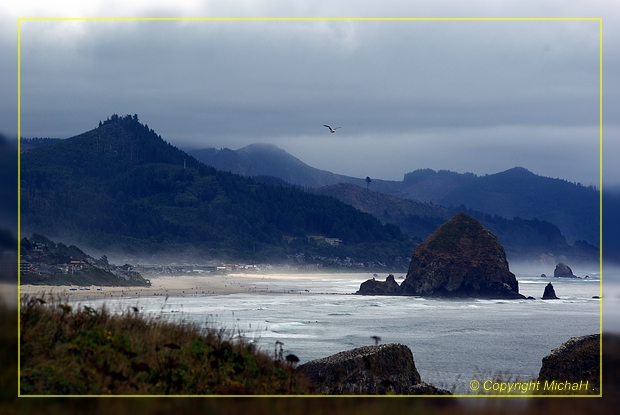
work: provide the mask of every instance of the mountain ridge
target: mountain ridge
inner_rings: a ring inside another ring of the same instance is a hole
[[[418,169],[405,174],[402,181],[391,181],[371,178],[370,186],[373,190],[400,197],[443,206],[448,208],[462,205],[480,212],[512,218],[547,220],[559,227],[569,243],[584,240],[595,246],[599,246],[599,194],[596,189],[569,182],[565,180],[540,176],[522,167],[514,167],[501,172],[479,176],[472,173],[458,173],[446,170]],[[274,145],[250,145],[238,150],[224,149],[220,150],[212,149],[210,158],[203,157],[199,151],[189,151],[199,160],[216,168],[250,176],[274,176],[295,185],[315,188],[346,182],[362,187],[367,185],[365,179],[341,175],[311,167]],[[243,155],[238,158],[238,165],[227,164],[224,158],[217,155],[222,151],[229,155],[233,153]],[[267,164],[271,166],[279,164],[288,166],[285,172],[275,172],[273,167],[261,170],[260,165]],[[252,170],[248,169],[249,164],[253,166]]]
[[[272,176],[280,178],[291,184],[307,187],[315,187],[339,183],[343,181],[354,182],[362,184],[363,180],[318,169],[310,166],[273,144],[255,143],[236,150],[225,148],[218,150],[214,148],[188,150],[188,153],[200,161],[217,169],[247,176]]]

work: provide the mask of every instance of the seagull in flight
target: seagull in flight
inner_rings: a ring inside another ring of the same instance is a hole
[[[331,129],[333,128],[328,125],[323,125],[323,126],[328,128],[329,129],[331,133],[335,133],[335,130],[339,128],[340,128],[342,127],[338,127]]]

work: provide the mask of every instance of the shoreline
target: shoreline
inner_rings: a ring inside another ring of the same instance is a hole
[[[80,287],[64,285],[59,286],[26,284],[19,286],[8,283],[0,284],[0,297],[8,306],[16,307],[18,298],[24,295],[37,296],[66,296],[68,301],[91,300],[117,298],[133,298],[163,296],[179,297],[188,296],[216,295],[251,294],[287,294],[304,292],[319,294],[343,294],[343,291],[325,291],[319,287],[331,280],[342,280],[343,286],[355,282],[355,287],[350,287],[346,294],[354,294],[361,283],[373,277],[375,273],[368,272],[282,272],[272,271],[270,272],[240,272],[224,274],[198,273],[188,273],[172,275],[144,274],[143,276],[151,282],[151,286],[100,286]],[[521,275],[520,279],[534,279],[541,283],[554,282],[554,278],[543,278],[533,275]],[[389,272],[376,273],[378,280],[384,281]],[[539,296],[538,290],[527,295]],[[405,274],[395,274],[399,281]],[[525,290],[520,289],[521,294]],[[317,285],[316,289],[311,287]]]
[[[28,295],[67,295],[70,300],[116,298],[126,297],[204,295],[228,295],[246,293],[258,294],[267,293],[280,293],[284,294],[298,291],[279,288],[280,284],[288,284],[298,282],[307,282],[319,279],[364,279],[373,278],[371,273],[315,273],[301,274],[273,273],[265,274],[243,273],[232,273],[228,274],[196,275],[175,275],[169,276],[143,275],[152,282],[150,287],[138,286],[90,286],[88,290],[65,285],[60,286],[24,284],[19,287],[19,296]]]

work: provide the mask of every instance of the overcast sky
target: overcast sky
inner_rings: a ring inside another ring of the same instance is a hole
[[[520,165],[541,175],[599,186],[599,21],[332,21],[21,21],[21,133],[23,137],[70,137],[94,128],[110,114],[136,114],[167,141],[181,148],[226,147],[236,149],[252,143],[274,143],[313,167],[358,177],[400,180],[406,172],[425,167],[488,175]],[[619,64],[618,8],[611,0],[581,7],[578,2],[502,2],[490,9],[487,2],[468,2],[466,10],[456,1],[439,2],[425,10],[383,1],[380,9],[360,1],[347,3],[270,1],[244,2],[180,2],[170,6],[162,2],[139,2],[103,9],[100,3],[68,2],[51,9],[46,3],[9,11],[11,20],[3,30],[3,50],[16,55],[16,37],[6,27],[17,29],[16,17],[74,16],[79,17],[461,17],[603,17],[604,51],[604,184],[620,184],[620,168],[608,152],[618,154]],[[5,100],[0,131],[9,136],[17,136],[15,101]],[[2,81],[3,97],[16,97],[15,83]],[[16,73],[16,57],[0,64],[5,74]],[[322,124],[343,127],[332,135]]]

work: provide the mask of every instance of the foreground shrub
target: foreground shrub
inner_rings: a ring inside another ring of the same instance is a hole
[[[294,371],[294,365],[263,353],[241,339],[233,339],[224,329],[200,328],[195,325],[168,321],[145,316],[132,309],[120,314],[111,313],[104,308],[99,310],[84,306],[71,305],[58,298],[23,297],[21,306],[20,325],[21,353],[20,392],[26,395],[258,395],[306,394],[309,390],[305,379]]]

